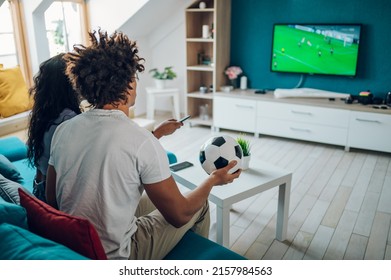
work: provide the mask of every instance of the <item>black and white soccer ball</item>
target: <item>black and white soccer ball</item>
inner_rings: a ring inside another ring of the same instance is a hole
[[[229,161],[235,160],[238,162],[236,166],[232,168],[229,172],[231,174],[241,168],[241,164],[243,153],[241,147],[233,137],[226,135],[216,136],[211,138],[204,143],[200,149],[199,158],[201,165],[206,172],[206,173],[211,174],[214,170],[222,168],[228,165]]]

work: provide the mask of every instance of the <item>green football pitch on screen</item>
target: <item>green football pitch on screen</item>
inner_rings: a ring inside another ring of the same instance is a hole
[[[274,30],[272,62],[271,66],[273,71],[302,73],[325,74],[344,75],[355,76],[358,50],[358,44],[352,42],[347,40],[333,38],[320,34],[283,25],[277,25]]]

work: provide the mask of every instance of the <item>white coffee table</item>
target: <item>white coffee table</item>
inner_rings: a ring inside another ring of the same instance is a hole
[[[232,204],[250,197],[274,187],[279,187],[277,215],[276,238],[281,241],[286,239],[289,205],[292,173],[262,161],[252,159],[250,163],[250,168],[242,172],[239,178],[232,183],[227,185],[213,187],[208,199],[216,205],[216,227],[217,231],[216,242],[226,247],[229,247],[230,220],[230,209]],[[177,182],[190,189],[194,189],[208,176],[201,166],[197,158],[186,159],[194,164],[194,166],[172,173],[173,177]]]

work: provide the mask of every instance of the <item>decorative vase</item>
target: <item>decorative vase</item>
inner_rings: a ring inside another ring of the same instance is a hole
[[[245,170],[249,168],[249,164],[251,159],[251,155],[247,156],[244,156],[242,159],[242,170]]]
[[[155,79],[155,85],[157,89],[164,89],[166,85],[166,80],[159,79]]]
[[[231,85],[233,88],[234,89],[238,88],[238,80],[237,79],[234,79],[230,80]]]

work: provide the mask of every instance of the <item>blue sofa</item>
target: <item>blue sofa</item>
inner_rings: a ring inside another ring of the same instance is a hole
[[[20,173],[21,178],[18,183],[0,176],[0,259],[36,259],[40,260],[53,259],[66,259],[81,260],[87,258],[58,243],[40,236],[31,232],[28,227],[26,211],[19,203],[18,188],[22,188],[31,193],[33,180],[35,173],[35,169],[28,166],[26,159],[27,150],[25,144],[16,137],[0,138],[0,155],[4,155]],[[177,245],[164,259],[169,260],[244,260],[245,258],[234,252],[208,239],[202,237],[189,230]],[[176,163],[176,158],[173,153],[167,152],[170,163]]]

